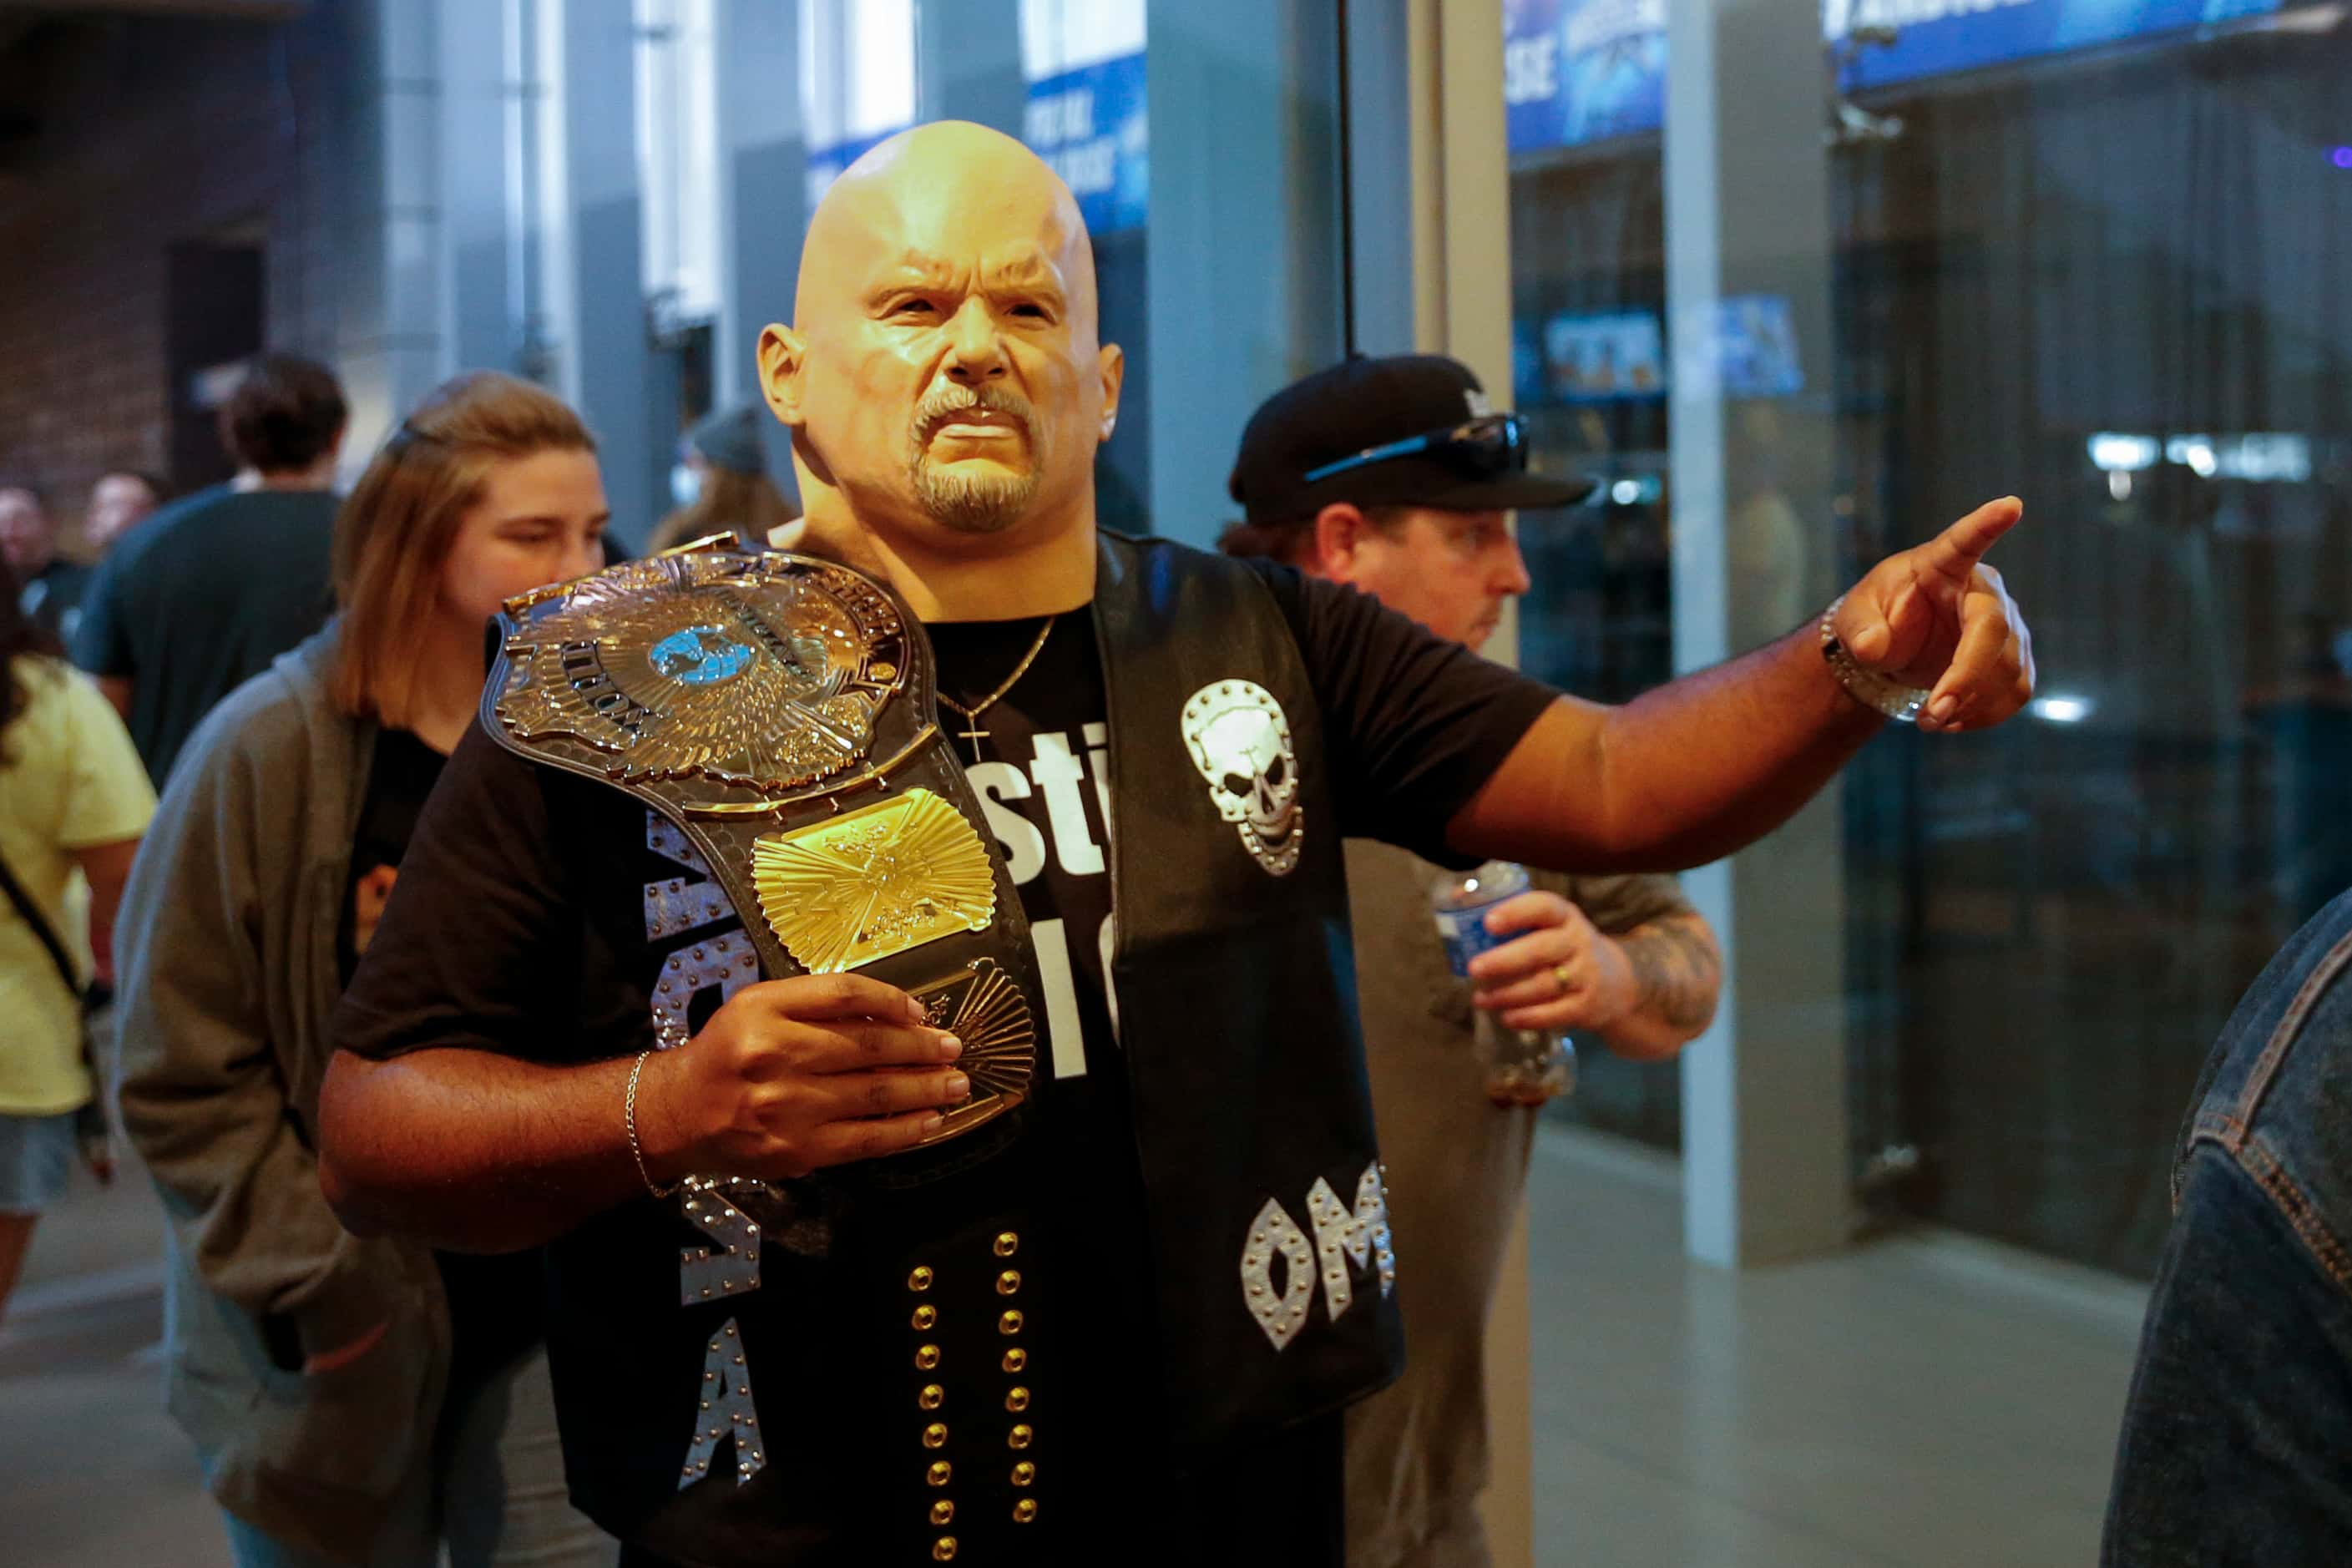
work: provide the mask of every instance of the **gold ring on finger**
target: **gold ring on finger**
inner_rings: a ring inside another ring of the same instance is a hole
[[[1566,995],[1575,988],[1569,966],[1565,962],[1553,966],[1551,972],[1562,995]]]

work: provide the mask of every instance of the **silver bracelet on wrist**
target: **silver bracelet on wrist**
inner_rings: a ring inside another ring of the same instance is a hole
[[[656,1198],[664,1198],[676,1194],[681,1188],[675,1184],[666,1189],[654,1183],[644,1158],[636,1128],[635,1108],[639,1079],[646,1061],[654,1053],[650,1048],[640,1053],[634,1064],[628,1079],[625,1099],[625,1127],[630,1149],[646,1189]]]
[[[1845,598],[1842,594],[1825,611],[1819,625],[1822,653],[1832,672],[1850,695],[1869,708],[1898,722],[1914,723],[1931,694],[1928,690],[1907,686],[1889,677],[1865,668],[1857,663],[1834,632],[1834,619]]]

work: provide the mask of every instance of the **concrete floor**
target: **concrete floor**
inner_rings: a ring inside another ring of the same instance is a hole
[[[2144,1296],[2135,1286],[1961,1238],[1932,1236],[1882,1243],[1826,1261],[1732,1276],[1683,1259],[1675,1163],[1592,1134],[1546,1129],[1533,1181],[1537,1556],[1545,1568],[1919,1568],[2084,1564],[2093,1561],[2112,1448]],[[160,1220],[143,1178],[131,1172],[109,1192],[83,1184],[42,1226],[0,1342],[0,1560],[15,1568],[226,1568],[227,1552],[183,1438],[160,1410],[152,1348],[161,1333],[153,1252]]]
[[[226,1568],[231,1559],[215,1511],[205,1496],[190,1447],[163,1411],[154,1349],[161,1338],[160,1210],[143,1173],[127,1168],[110,1189],[100,1189],[78,1168],[68,1198],[43,1220],[0,1331],[0,1563],[26,1568]]]
[[[2095,1563],[2114,1446],[2147,1293],[2121,1279],[1955,1236],[1933,1234],[1880,1242],[1829,1259],[1734,1275],[1683,1258],[1677,1163],[1629,1143],[1546,1127],[1531,1180],[1536,1538],[1543,1568],[2046,1568]]]

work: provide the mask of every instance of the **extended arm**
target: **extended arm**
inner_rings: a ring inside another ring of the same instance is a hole
[[[1618,709],[1563,698],[1543,715],[1449,827],[1448,843],[1464,853],[1591,870],[1672,868],[1704,863],[1748,844],[1795,814],[1885,722],[1879,714],[1847,693],[1822,658],[1817,629],[1810,625],[1754,653],[1659,688]],[[1983,507],[1932,542],[1884,562],[1846,596],[1835,629],[1857,664],[1933,691],[1919,727],[1937,733],[1974,730],[2001,721],[2025,704],[2033,687],[2031,643],[2021,615],[1981,555],[2019,517],[2014,500]]]

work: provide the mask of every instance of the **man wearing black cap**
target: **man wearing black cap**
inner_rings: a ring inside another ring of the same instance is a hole
[[[1350,839],[1346,857],[1362,1026],[1399,1255],[1414,1265],[1399,1278],[1410,1352],[1402,1379],[1349,1413],[1346,1459],[1348,1561],[1363,1568],[1482,1568],[1490,1559],[1477,1505],[1488,1474],[1484,1368],[1486,1324],[1533,1146],[1534,1107],[1488,1101],[1475,1054],[1472,987],[1452,974],[1433,926],[1428,895],[1439,868],[1393,845]],[[1230,487],[1247,512],[1219,542],[1227,554],[1275,557],[1315,578],[1353,585],[1445,637],[1475,650],[1492,633],[1504,603],[1529,587],[1526,566],[1507,525],[1508,510],[1570,506],[1590,492],[1590,481],[1526,472],[1509,416],[1492,414],[1474,373],[1448,357],[1351,359],[1270,397],[1246,426]],[[1477,1001],[1512,1029],[1590,1032],[1620,1056],[1652,1060],[1671,1057],[1711,1019],[1720,979],[1720,952],[1707,925],[1668,876],[1565,877],[1538,872],[1535,888],[1492,910],[1489,929],[1511,939],[1477,960]],[[1500,457],[1492,472],[1467,472],[1441,460],[1451,446]],[[1529,987],[1550,994],[1508,1006],[1491,999]]]
[[[1228,488],[1246,514],[1219,542],[1228,554],[1274,557],[1318,577],[1351,584],[1449,638],[1475,649],[1492,635],[1505,602],[1528,587],[1525,568],[1505,523],[1507,510],[1570,506],[1591,493],[1591,481],[1528,472],[1523,434],[1515,416],[1494,413],[1477,379],[1465,365],[1441,355],[1353,359],[1287,386],[1260,406],[1246,428]]]

